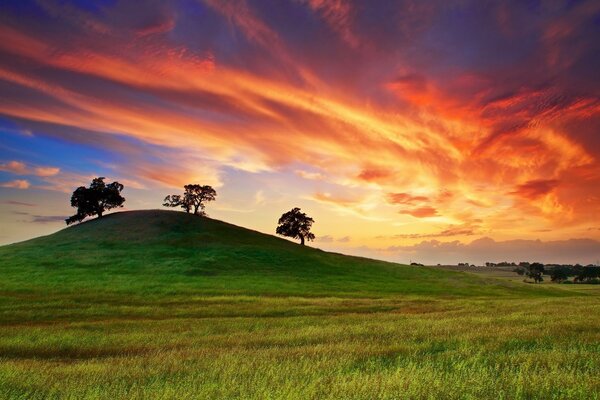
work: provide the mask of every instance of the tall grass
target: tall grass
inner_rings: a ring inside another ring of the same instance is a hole
[[[600,299],[598,291],[582,293],[441,270],[401,266],[321,252],[210,220],[194,219],[175,213],[146,214],[142,223],[127,214],[65,230],[56,235],[0,249],[0,398],[5,399],[421,399],[600,399]]]
[[[179,304],[152,306],[148,317],[118,316],[122,309],[96,320],[79,316],[63,322],[27,321],[4,324],[0,341],[0,398],[44,399],[49,398],[103,398],[122,399],[131,398],[358,399],[471,398],[508,399],[597,398],[600,391],[600,331],[598,327],[599,303],[586,298],[528,300],[526,306],[521,300],[452,300],[431,302],[369,299],[346,301],[342,299],[250,299],[233,297],[218,297],[206,305],[211,315],[188,317]],[[242,307],[241,315],[229,315],[237,303]],[[287,315],[273,316],[288,310],[297,310]]]

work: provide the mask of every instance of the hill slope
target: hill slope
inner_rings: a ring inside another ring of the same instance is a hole
[[[96,293],[126,293],[132,296],[179,294],[210,295],[227,294],[365,297],[394,295],[502,296],[562,293],[494,280],[486,280],[468,274],[407,266],[326,252],[215,220],[177,212],[149,210],[116,213],[68,228],[51,235],[0,248],[0,272],[3,276],[0,290],[11,292],[25,290],[38,291]]]

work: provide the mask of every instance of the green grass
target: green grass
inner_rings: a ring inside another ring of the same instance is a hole
[[[499,399],[600,398],[600,304],[597,292],[585,293],[459,272],[407,266],[328,253],[210,219],[163,211],[117,213],[40,238],[0,248],[0,399],[86,398],[111,399],[151,398],[350,399],[480,398]]]

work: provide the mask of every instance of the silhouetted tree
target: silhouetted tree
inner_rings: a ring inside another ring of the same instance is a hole
[[[540,263],[533,263],[526,267],[526,273],[527,277],[533,279],[535,283],[538,283],[543,281],[543,279],[542,275],[544,272],[544,265]]]
[[[581,282],[592,283],[600,277],[600,267],[591,265],[585,266],[577,265],[574,267],[576,275],[573,282]]]
[[[278,222],[278,225],[275,232],[280,235],[297,239],[300,239],[301,245],[305,245],[305,240],[310,241],[315,240],[315,235],[310,232],[314,220],[299,210],[301,209],[296,207],[282,215]]]
[[[77,213],[69,218],[65,219],[67,225],[75,222],[79,222],[89,216],[97,215],[100,219],[105,211],[122,206],[126,199],[120,194],[124,187],[123,185],[116,181],[109,184],[105,184],[104,177],[93,178],[90,187],[80,186],[74,191],[71,198],[71,206],[77,208]]]
[[[188,213],[192,211],[196,215],[207,215],[204,211],[205,207],[205,202],[214,201],[217,195],[216,191],[210,185],[189,184],[184,186],[185,190],[183,195],[169,195],[165,197],[163,206],[168,207],[181,207]]]
[[[189,213],[190,209],[189,204],[183,202],[183,196],[174,194],[175,195],[169,195],[165,197],[164,201],[163,206],[168,207],[177,207],[181,206],[185,211]]]
[[[549,271],[550,277],[552,282],[555,282],[560,283],[566,281],[569,277],[569,270],[568,268],[558,267],[554,267]]]

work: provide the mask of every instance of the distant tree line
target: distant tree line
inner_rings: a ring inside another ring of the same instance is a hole
[[[600,266],[590,265],[584,266],[579,264],[573,265],[569,265],[551,264],[545,265],[538,263],[521,262],[512,270],[520,275],[531,279],[536,283],[544,281],[543,275],[549,276],[551,281],[557,283],[577,283],[600,284]],[[568,279],[573,277],[572,281]]]
[[[503,267],[516,266],[518,265],[514,262],[508,262],[504,261],[497,263],[487,262],[484,264],[488,267]]]
[[[71,206],[77,208],[77,213],[65,220],[67,225],[82,221],[87,217],[96,216],[101,219],[105,212],[111,209],[124,206],[125,198],[120,195],[125,186],[116,181],[108,184],[104,183],[104,177],[93,178],[89,187],[81,186],[74,191],[71,198]],[[183,194],[175,194],[167,195],[162,202],[164,207],[182,208],[185,212],[200,216],[206,216],[206,203],[216,200],[217,192],[210,185],[186,184]],[[311,231],[314,220],[303,212],[296,207],[281,216],[276,227],[276,234],[300,240],[300,244],[304,245],[306,241],[313,241],[316,237]]]

